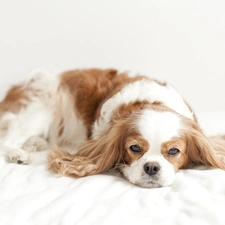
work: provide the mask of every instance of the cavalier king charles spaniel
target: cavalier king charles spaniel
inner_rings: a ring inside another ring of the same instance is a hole
[[[77,178],[101,173],[115,167],[130,183],[147,188],[168,186],[173,183],[176,171],[194,164],[212,166],[218,168],[225,169],[225,136],[206,137],[200,128],[192,110],[176,90],[172,86],[144,76],[129,77],[126,73],[119,73],[113,69],[102,70],[98,69],[68,71],[56,76],[43,72],[38,72],[22,83],[11,87],[0,105],[0,146],[10,161],[21,164],[29,164],[29,152],[45,149],[53,149],[49,154],[49,167],[62,175],[72,176]]]

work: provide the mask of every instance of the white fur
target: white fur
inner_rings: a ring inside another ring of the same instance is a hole
[[[26,90],[30,98],[31,102],[27,102],[23,100],[23,104],[27,104],[27,107],[21,108],[18,113],[4,112],[0,119],[0,135],[0,145],[3,150],[3,153],[7,155],[10,161],[17,162],[21,162],[25,164],[29,162],[29,156],[28,152],[24,151],[22,148],[25,142],[29,140],[32,137],[37,136],[41,136],[46,139],[48,136],[49,128],[52,118],[52,100],[56,90],[56,79],[55,79],[47,73],[42,71],[35,71],[29,79],[24,82],[23,86]]]
[[[138,184],[144,187],[149,187],[166,186],[171,185],[173,181],[175,176],[175,171],[173,166],[170,162],[165,159],[161,153],[161,147],[163,143],[168,141],[175,137],[179,137],[179,129],[181,128],[180,119],[176,114],[168,112],[158,112],[150,110],[143,110],[137,125],[139,131],[143,138],[147,140],[150,146],[148,151],[139,159],[133,162],[130,166],[126,166],[123,171],[126,178],[131,182],[135,184]],[[153,177],[152,177],[145,173],[143,168],[146,162],[154,162],[158,163],[161,167],[160,171]]]
[[[112,117],[114,110],[122,104],[126,104],[137,101],[137,100],[141,101],[146,100],[151,103],[156,102],[154,101],[160,102],[182,115],[188,118],[193,119],[193,114],[181,96],[172,86],[168,85],[164,86],[154,81],[144,79],[129,84],[124,87],[121,91],[116,94],[111,98],[104,103],[101,109],[100,116],[99,120],[94,123],[93,130],[93,138],[96,139],[109,128],[109,123]]]
[[[37,136],[33,136],[31,137],[23,144],[22,149],[26,150],[27,152],[31,152],[44,150],[48,148],[48,143],[43,137]]]
[[[8,125],[6,134],[1,137],[1,145],[4,146],[5,154],[9,156],[10,160],[14,159],[20,161],[24,161],[25,155],[27,156],[26,162],[28,159],[28,154],[23,152],[21,148],[28,139],[33,136],[42,136],[47,138],[49,126],[52,118],[51,111],[47,107],[43,105],[41,101],[36,99],[31,102],[26,109],[22,109],[19,113],[14,115],[14,118],[12,118]],[[12,149],[14,149],[14,154],[12,154]],[[15,151],[19,148],[19,152]]]
[[[29,101],[21,100],[23,104],[27,104],[27,106],[20,109],[19,113],[3,112],[0,116],[0,146],[3,150],[2,152],[13,162],[17,162],[25,164],[29,163],[29,151],[41,150],[48,147],[47,138],[50,144],[58,144],[73,152],[78,149],[81,144],[86,140],[87,132],[82,120],[78,119],[74,112],[74,101],[68,90],[63,87],[59,87],[59,77],[53,74],[38,70],[31,74],[29,78],[22,84],[30,99]],[[61,126],[63,126],[63,131],[61,136],[58,135]],[[71,148],[67,148],[68,145]]]
[[[87,130],[82,120],[78,118],[74,112],[75,107],[75,103],[69,91],[69,90],[64,87],[60,87],[55,98],[54,115],[54,119],[51,125],[50,130],[49,136],[50,142],[55,143],[57,143],[65,148],[72,153],[74,153],[77,151],[81,144],[87,140]],[[59,138],[58,133],[60,129],[63,127],[63,131]]]

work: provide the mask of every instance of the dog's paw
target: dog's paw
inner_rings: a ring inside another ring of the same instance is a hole
[[[27,150],[25,151],[31,152],[45,150],[48,148],[48,143],[44,138],[37,136],[33,136],[35,137],[32,137],[27,141],[23,144],[22,149]]]
[[[14,163],[21,164],[29,164],[29,153],[21,149],[14,149],[16,150],[12,150],[7,154],[9,161]]]

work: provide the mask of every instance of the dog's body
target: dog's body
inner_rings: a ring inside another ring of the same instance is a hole
[[[50,154],[50,167],[62,174],[78,177],[99,173],[115,167],[131,182],[143,187],[151,187],[168,186],[173,182],[176,171],[181,168],[186,168],[192,163],[209,165],[220,168],[225,169],[225,163],[223,158],[225,154],[225,142],[221,137],[206,138],[198,126],[194,113],[175,89],[168,85],[143,76],[129,77],[126,73],[118,74],[116,70],[111,69],[105,70],[92,69],[71,71],[55,76],[38,73],[25,82],[10,89],[5,98],[0,104],[0,145],[10,161],[25,164],[29,162],[29,152],[48,148],[49,146],[56,145],[69,151],[70,154],[59,149]]]

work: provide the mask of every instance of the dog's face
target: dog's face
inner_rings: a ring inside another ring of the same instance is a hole
[[[135,127],[136,131],[136,134],[129,134],[125,139],[125,148],[122,165],[120,164],[121,171],[127,180],[134,184],[147,188],[156,187],[167,186],[172,184],[174,180],[176,171],[180,168],[186,166],[188,162],[187,151],[187,145],[186,140],[182,134],[183,126],[181,118],[174,113],[170,112],[158,112],[151,110],[143,110],[139,117],[138,115]]]

